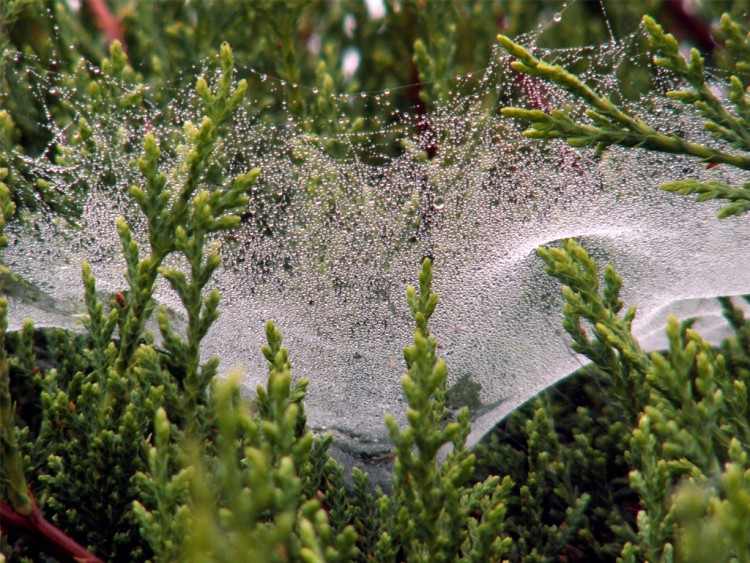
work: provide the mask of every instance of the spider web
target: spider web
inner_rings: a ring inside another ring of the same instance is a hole
[[[390,90],[330,95],[341,114],[329,123],[292,115],[281,121],[268,119],[263,108],[285,111],[284,90],[292,86],[310,97],[322,96],[316,89],[265,76],[224,132],[218,165],[224,178],[258,167],[263,170],[239,229],[221,238],[223,262],[212,283],[222,292],[221,316],[205,340],[204,354],[221,357],[223,372],[240,365],[248,394],[267,379],[261,348],[265,321],[271,317],[283,333],[296,377],[309,377],[308,418],[313,429],[333,431],[338,442],[358,451],[377,451],[388,440],[383,419],[387,412],[405,420],[400,378],[405,369],[401,350],[411,342],[413,327],[405,301],[405,286],[414,284],[423,257],[434,259],[435,288],[441,299],[431,324],[449,368],[450,385],[463,381],[478,385],[470,446],[511,410],[581,366],[560,327],[562,305],[559,284],[544,273],[534,248],[576,236],[602,265],[609,260],[624,278],[623,300],[640,306],[634,329],[646,349],[662,348],[666,312],[699,318],[696,328],[715,342],[727,331],[713,296],[750,293],[747,218],[715,219],[717,206],[659,191],[659,184],[687,177],[738,184],[748,178],[724,166],[709,169],[691,158],[612,148],[600,155],[559,142],[539,142],[522,137],[523,125],[498,115],[501,106],[563,108],[584,119],[579,103],[562,90],[521,76],[510,69],[508,56],[496,49],[483,70],[448,78],[451,93],[431,111],[392,109]],[[179,166],[185,157],[183,123],[201,118],[193,88],[147,91],[144,103],[124,111],[113,101],[103,111],[91,112],[92,99],[69,83],[38,73],[36,95],[66,98],[75,118],[67,127],[48,122],[54,138],[47,155],[23,158],[28,171],[64,194],[82,186],[88,188],[79,228],[72,228],[48,210],[11,230],[6,264],[41,290],[36,300],[10,296],[11,328],[31,316],[39,326],[79,327],[76,321],[83,311],[80,263],[89,260],[103,295],[124,289],[116,217],[126,216],[140,242],[145,244],[144,226],[127,194],[127,187],[142,180],[135,164],[143,134],[150,131],[168,147],[161,161],[171,186],[179,185]],[[696,114],[661,95],[679,84],[674,77],[653,68],[651,90],[633,102],[620,97],[622,65],[638,63],[640,32],[607,44],[555,51],[533,48],[542,30],[519,39],[544,59],[581,71],[587,83],[620,102],[660,131],[677,131],[691,141],[715,145]],[[71,134],[79,117],[88,119],[96,148],[86,155]],[[179,325],[181,305],[166,283],[158,286],[154,299],[174,311]],[[125,95],[136,86],[101,77]],[[215,74],[216,61],[208,60],[194,74]],[[101,76],[99,69],[85,62],[80,72]],[[238,72],[257,72],[240,59]],[[359,132],[355,123],[363,114],[366,124]],[[52,153],[67,155],[63,162],[49,157]]]

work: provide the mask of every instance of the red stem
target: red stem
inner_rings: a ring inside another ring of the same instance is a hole
[[[103,563],[103,561],[92,554],[44,518],[33,496],[29,493],[32,509],[29,515],[18,514],[9,503],[0,500],[0,530],[8,535],[21,537],[39,543],[42,551],[63,561],[83,563]]]
[[[118,40],[121,44],[124,52],[125,51],[124,34],[123,25],[120,19],[113,15],[108,6],[105,0],[86,0],[86,6],[91,13],[97,26],[105,36],[108,44],[112,43],[114,40]]]
[[[673,33],[681,40],[688,39],[695,43],[696,47],[703,53],[712,53],[718,44],[711,33],[709,24],[697,16],[686,9],[684,2],[677,0],[665,0],[665,7],[666,10],[672,20],[674,30]]]

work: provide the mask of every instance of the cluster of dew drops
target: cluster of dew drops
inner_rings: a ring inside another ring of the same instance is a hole
[[[233,313],[218,320],[222,332],[212,338],[219,357],[256,354],[259,343],[248,340],[246,327],[259,328],[267,317],[278,319],[291,344],[301,367],[326,361],[327,378],[311,388],[313,402],[348,394],[352,371],[374,381],[364,399],[328,404],[325,420],[335,420],[331,412],[367,421],[366,428],[379,427],[383,410],[372,406],[382,394],[382,405],[400,395],[396,376],[399,346],[410,340],[409,319],[403,300],[404,287],[415,279],[422,258],[434,257],[447,357],[450,367],[515,360],[509,355],[482,356],[475,343],[471,322],[512,326],[521,308],[531,309],[539,304],[501,302],[487,287],[500,290],[478,274],[491,254],[530,256],[545,226],[601,188],[602,182],[592,151],[575,151],[559,143],[542,144],[521,136],[525,125],[502,117],[499,110],[505,106],[540,107],[569,107],[576,105],[569,94],[552,88],[529,88],[529,82],[509,69],[508,57],[495,48],[484,67],[446,78],[448,95],[428,111],[419,106],[397,107],[396,96],[428,85],[411,84],[375,91],[326,94],[340,113],[323,121],[296,116],[289,108],[290,92],[309,100],[324,95],[316,86],[288,82],[255,68],[237,54],[235,74],[254,77],[256,87],[222,133],[222,144],[216,152],[223,178],[230,178],[258,166],[262,172],[239,228],[223,237],[223,264],[214,281]],[[185,122],[197,123],[202,115],[193,89],[196,75],[216,77],[217,60],[208,60],[185,70],[175,83],[187,84],[183,88],[145,87],[142,105],[124,110],[89,112],[94,102],[75,82],[32,63],[25,65],[33,94],[43,108],[47,99],[65,100],[72,118],[60,126],[47,109],[46,118],[52,140],[43,155],[17,155],[27,165],[29,175],[42,178],[61,194],[87,188],[83,228],[60,237],[50,230],[46,238],[9,249],[21,271],[45,287],[56,287],[67,275],[80,296],[80,272],[76,269],[38,268],[38,260],[63,239],[60,264],[91,260],[103,288],[122,289],[121,251],[113,223],[120,214],[128,217],[138,241],[147,242],[146,227],[128,195],[128,187],[144,181],[134,163],[141,153],[144,134],[150,131],[165,146],[159,166],[168,174],[168,189],[178,189],[183,178]],[[546,59],[568,66],[587,60],[586,81],[606,93],[616,90],[618,65],[628,60],[640,41],[636,34],[608,44],[552,52],[533,48],[541,30],[518,40]],[[529,270],[493,272],[509,296],[521,295]],[[75,123],[84,116],[92,128],[95,148],[85,152],[75,142]],[[83,63],[88,75],[115,86],[124,97],[135,92],[136,86],[107,79],[96,65]],[[653,125],[674,120],[674,111],[650,100]],[[489,379],[481,380],[486,400],[496,401],[503,395]],[[530,389],[544,374],[524,364],[515,370],[528,376]],[[565,5],[544,24],[553,26],[563,20]],[[498,347],[517,336],[497,330]],[[156,296],[179,310],[175,297],[159,292]],[[528,334],[527,343],[549,327],[544,324]],[[388,384],[378,380],[384,355]],[[509,362],[493,370],[510,374],[514,368]],[[394,332],[394,317],[401,319],[404,330]],[[15,53],[15,65],[32,55]],[[364,127],[352,127],[364,115]]]

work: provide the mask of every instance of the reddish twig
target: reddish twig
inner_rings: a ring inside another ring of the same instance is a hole
[[[108,44],[118,40],[125,51],[124,32],[123,25],[120,19],[114,16],[107,5],[105,0],[86,0],[85,5],[91,13],[96,24],[99,29],[105,36]]]
[[[39,545],[42,551],[63,561],[82,563],[103,563],[101,559],[96,557],[44,518],[33,496],[29,493],[32,508],[29,515],[18,514],[9,503],[0,500],[0,530],[11,536],[21,537],[34,542],[34,545]]]
[[[718,45],[710,30],[710,24],[705,21],[687,9],[686,8],[686,3],[679,0],[665,0],[665,8],[673,24],[674,32],[678,39],[691,41],[702,53],[712,53]]]

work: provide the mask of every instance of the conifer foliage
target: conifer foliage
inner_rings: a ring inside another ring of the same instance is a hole
[[[232,50],[221,44],[219,74],[195,82],[202,120],[185,123],[177,141],[148,134],[136,149],[122,142],[117,150],[138,152],[133,174],[140,179],[128,192],[147,236],[138,238],[125,218],[116,223],[125,265],[123,290],[104,300],[88,263],[81,265],[85,307],[84,334],[35,327],[29,320],[20,331],[8,332],[8,299],[0,297],[0,552],[4,560],[117,561],[577,561],[750,561],[750,322],[736,299],[720,298],[724,314],[735,335],[713,347],[686,321],[668,320],[668,349],[647,354],[631,332],[636,306],[625,307],[619,295],[624,281],[610,265],[602,269],[576,240],[536,251],[549,274],[563,283],[563,326],[576,350],[592,362],[585,370],[513,413],[473,452],[465,445],[471,429],[468,408],[454,413],[448,408],[447,369],[429,322],[438,305],[430,258],[422,262],[418,288],[408,287],[406,298],[414,325],[413,342],[403,350],[406,368],[401,384],[407,407],[404,427],[391,415],[384,420],[394,448],[392,491],[373,490],[366,474],[355,468],[350,475],[329,453],[333,436],[312,434],[304,411],[308,380],[294,378],[292,357],[272,320],[266,326],[267,381],[250,401],[240,393],[239,372],[218,382],[218,359],[201,356],[201,343],[219,313],[220,295],[209,286],[221,258],[213,233],[236,229],[261,170],[226,178],[218,173],[222,138],[245,97],[248,82],[235,80]],[[581,123],[562,111],[507,107],[503,114],[532,123],[527,136],[543,139],[562,138],[575,147],[591,145],[602,151],[613,145],[688,155],[709,164],[750,170],[749,32],[727,14],[720,22],[729,69],[726,100],[716,95],[706,75],[704,58],[695,50],[685,58],[674,39],[649,17],[642,20],[658,65],[683,78],[685,88],[668,96],[699,111],[716,144],[691,143],[673,131],[658,132],[566,70],[546,63],[505,36],[497,41],[516,58],[514,69],[572,91],[588,109]],[[14,152],[16,122],[4,108],[0,113],[0,238],[10,220],[28,220],[35,201],[75,218],[75,202],[28,178]],[[739,186],[688,179],[661,186],[668,191],[722,201],[719,217],[741,216],[750,210],[750,184]],[[434,14],[424,16],[433,35],[415,45],[415,63],[422,81],[441,76],[455,55],[455,29],[439,35]],[[299,15],[291,4],[288,13],[266,12],[285,59],[280,72],[296,77],[293,46],[285,40]],[[93,105],[107,97],[131,109],[142,103],[139,90],[124,98],[93,77],[71,76],[89,91]],[[175,328],[168,309],[155,307],[153,296],[159,279],[169,284],[183,305],[186,327]],[[103,72],[139,81],[118,42],[113,42]],[[68,123],[81,151],[98,151],[84,116]],[[0,8],[8,27],[29,4],[16,0]],[[422,103],[435,103],[447,95],[437,84],[420,93]],[[291,112],[326,112],[291,99]],[[23,283],[0,264],[0,283]],[[24,121],[34,110],[13,105],[15,118]],[[162,339],[158,348],[148,326],[153,317]],[[331,82],[324,64],[316,70],[323,84]],[[34,126],[23,122],[26,139],[35,139]],[[173,35],[196,33],[196,29],[174,28]]]
[[[608,264],[601,289],[598,266],[580,245],[570,239],[560,248],[538,248],[538,253],[547,265],[547,272],[564,283],[564,327],[574,342],[573,348],[591,359],[594,376],[611,391],[616,411],[599,418],[609,429],[616,461],[623,459],[630,468],[629,485],[638,500],[636,522],[611,528],[622,538],[621,561],[745,560],[750,546],[747,531],[748,498],[747,427],[749,418],[746,362],[748,355],[744,310],[730,298],[721,298],[725,316],[737,333],[716,350],[691,327],[692,321],[681,322],[671,316],[666,330],[669,343],[667,351],[646,354],[630,331],[637,311],[633,305],[623,314],[619,293],[623,281]],[[694,48],[687,57],[680,52],[677,40],[646,15],[642,20],[656,64],[682,77],[685,88],[667,93],[671,99],[694,106],[705,120],[704,127],[718,143],[712,145],[689,142],[674,131],[658,132],[589,87],[580,78],[555,65],[549,65],[504,36],[497,37],[502,47],[518,59],[512,65],[516,70],[549,81],[575,94],[587,107],[586,122],[579,122],[559,110],[545,112],[520,108],[503,109],[504,115],[531,121],[528,137],[545,139],[562,138],[574,147],[592,145],[600,152],[613,145],[690,155],[711,165],[722,164],[747,170],[748,158],[743,139],[747,134],[748,79],[746,73],[749,32],[726,14],[720,19],[725,55],[728,60],[727,101],[720,100],[709,85],[702,55]],[[662,189],[685,195],[698,194],[697,201],[720,199],[726,204],[718,212],[719,219],[748,212],[747,182],[742,187],[687,179],[662,185]],[[626,428],[632,428],[627,442],[622,440]]]

